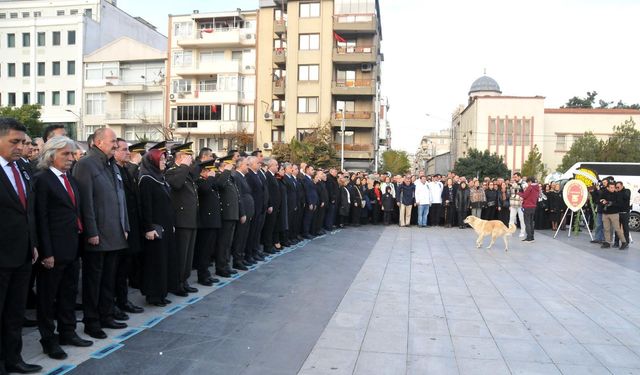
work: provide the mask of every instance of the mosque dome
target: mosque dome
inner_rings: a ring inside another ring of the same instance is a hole
[[[483,76],[475,80],[472,84],[469,91],[469,96],[488,95],[498,95],[502,93],[498,84],[494,79],[488,76],[484,75]]]

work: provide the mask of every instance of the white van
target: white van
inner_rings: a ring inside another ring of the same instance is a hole
[[[614,162],[579,162],[574,165],[560,177],[560,180],[565,180],[572,179],[576,170],[583,168],[589,169],[597,173],[600,179],[603,179],[610,176],[616,181],[622,181],[625,187],[631,191],[631,208],[629,223],[630,231],[636,231],[640,230],[640,163]]]

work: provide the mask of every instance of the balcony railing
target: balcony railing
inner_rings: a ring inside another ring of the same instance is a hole
[[[274,32],[278,34],[280,34],[286,32],[287,22],[287,20],[285,19],[278,19],[274,21]]]
[[[345,142],[344,147],[344,151],[348,151],[370,152],[373,151],[373,146],[370,144],[346,144]],[[334,144],[334,148],[338,151],[341,151],[341,143],[338,142]]]
[[[273,59],[274,63],[284,63],[286,60],[286,48],[282,47],[277,47],[279,48],[274,48],[273,53]]]
[[[354,120],[367,120],[372,118],[372,112],[370,111],[347,111],[344,115],[344,119],[347,120],[353,119]],[[336,120],[341,120],[343,117],[343,113],[341,112],[334,112],[332,117]]]
[[[333,55],[333,60],[337,62],[356,63],[375,63],[377,59],[377,49],[375,46],[367,45],[359,45],[355,46],[338,46],[334,48]]]
[[[345,23],[347,24],[352,23],[360,23],[371,22],[375,20],[376,18],[375,14],[370,13],[368,14],[342,14],[334,15],[334,22],[342,24]]]
[[[375,14],[340,14],[334,16],[333,22],[334,30],[348,32],[358,32],[367,31],[374,34],[378,28],[377,18]]]
[[[335,51],[339,54],[370,54],[376,49],[372,46],[350,46],[342,47],[338,46]]]
[[[337,95],[375,95],[376,89],[375,80],[371,79],[355,79],[353,80],[338,80],[332,82],[332,94]]]
[[[113,122],[114,121],[126,121],[140,123],[156,123],[161,122],[163,118],[163,114],[154,112],[146,113],[148,112],[139,112],[123,110],[118,112],[107,112],[105,115],[105,120]]]
[[[217,86],[217,82],[213,82],[215,83],[199,84],[199,86],[198,87],[200,92],[214,92],[218,91]]]

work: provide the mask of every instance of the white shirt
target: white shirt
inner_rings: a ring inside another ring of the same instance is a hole
[[[68,191],[66,186],[65,185],[64,180],[61,175],[65,174],[51,165],[49,168],[54,174],[58,179],[64,188],[64,189]]]
[[[16,183],[13,172],[11,167],[12,163],[15,164],[15,162],[10,162],[5,159],[1,156],[0,157],[0,164],[1,164],[4,171],[12,185],[17,195],[19,195]],[[23,180],[22,181],[23,177],[21,177],[21,182],[23,186],[26,195],[26,186]],[[16,163],[16,169],[17,169],[19,173],[18,173],[20,176],[20,170]]]
[[[417,205],[427,205],[431,204],[432,199],[429,185],[427,182],[423,183],[419,179],[413,184],[416,186],[415,193],[415,197]]]
[[[441,197],[443,189],[443,185],[442,182],[438,181],[433,181],[428,183],[431,193],[431,200],[432,204],[442,204],[442,199]]]

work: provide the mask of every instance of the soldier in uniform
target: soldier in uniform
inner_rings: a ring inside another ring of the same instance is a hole
[[[137,185],[139,174],[139,167],[143,157],[146,152],[146,146],[147,142],[141,142],[136,144],[129,146],[130,157],[125,167],[129,173],[129,175],[133,177],[136,184]],[[166,149],[166,142],[162,142],[157,144],[154,149]]]
[[[193,165],[193,152],[191,148],[192,142],[188,142],[171,148],[174,155],[174,165],[166,171],[165,178],[171,189],[171,196],[176,219],[175,240],[176,248],[175,259],[170,259],[170,268],[169,291],[178,296],[186,296],[190,293],[199,291],[187,283],[191,272],[197,230],[198,202],[197,188],[195,183],[199,174],[199,168]]]
[[[232,175],[234,166],[232,159],[232,154],[221,159],[220,167],[221,171],[220,175],[215,179],[214,184],[220,195],[222,223],[215,252],[215,261],[216,275],[223,277],[228,277],[238,272],[230,268],[230,252],[237,224],[241,221],[245,221],[246,217],[242,218],[240,214],[240,195]]]
[[[240,216],[245,216],[245,220],[239,222],[235,232],[232,246],[233,264],[233,268],[237,270],[247,270],[244,261],[244,253],[251,223],[254,215],[254,201],[251,193],[251,189],[248,184],[245,177],[248,172],[248,167],[246,158],[241,157],[236,162],[236,169],[233,174],[234,181],[238,189],[240,198]]]
[[[199,201],[200,203],[198,215],[198,228],[196,238],[194,256],[194,267],[197,271],[198,279],[198,283],[205,286],[211,286],[219,280],[212,277],[211,273],[208,269],[211,257],[216,247],[218,232],[222,226],[220,206],[220,198],[218,192],[214,187],[215,176],[217,168],[215,166],[215,159],[211,159],[200,163],[200,176],[196,182]]]

